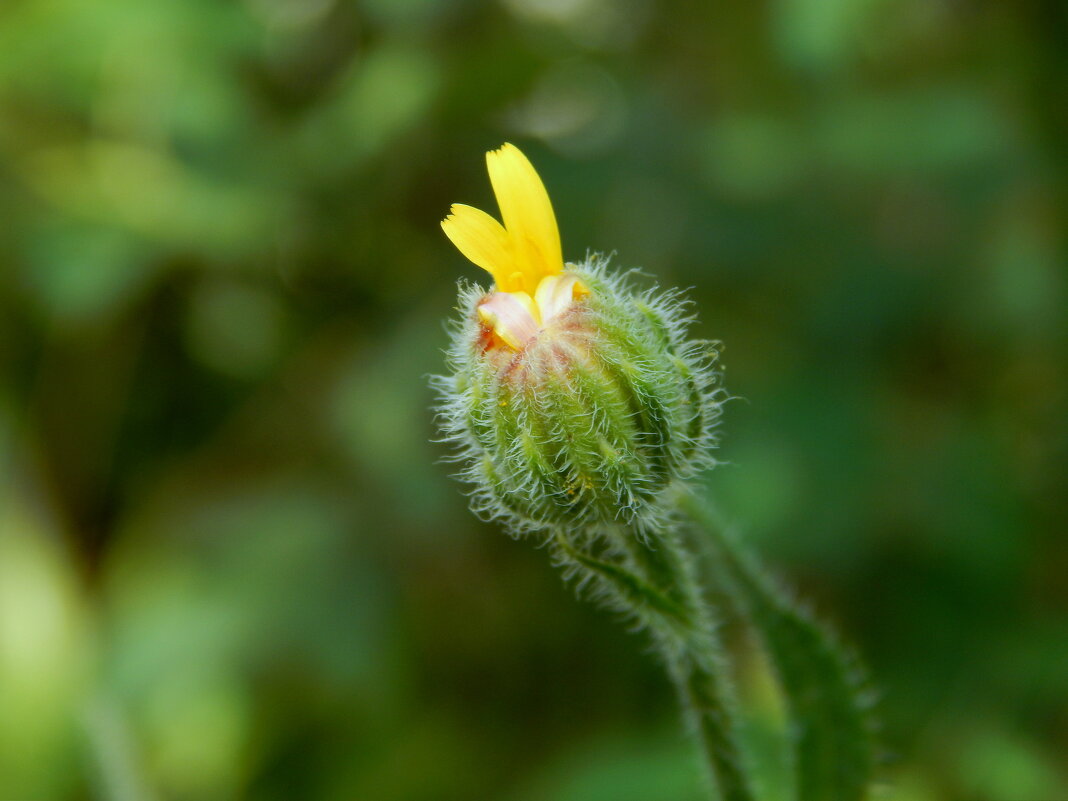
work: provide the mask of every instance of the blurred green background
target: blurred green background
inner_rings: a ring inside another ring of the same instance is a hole
[[[425,375],[440,370],[457,278],[483,279],[446,241],[437,223],[454,200],[495,211],[482,153],[511,140],[533,159],[553,196],[568,258],[615,250],[617,266],[641,266],[665,284],[690,287],[702,315],[696,332],[725,342],[729,403],[718,467],[702,483],[723,514],[864,656],[875,678],[882,728],[880,799],[1068,800],[1068,288],[1068,12],[1061,0],[781,0],[731,4],[649,0],[5,0],[0,10],[0,789],[2,801],[304,799],[398,801],[694,801],[703,797],[695,757],[679,726],[671,691],[644,644],[607,615],[575,600],[540,551],[472,518],[436,443]],[[763,664],[729,626],[745,666],[739,677],[755,742],[768,740],[780,717]]]

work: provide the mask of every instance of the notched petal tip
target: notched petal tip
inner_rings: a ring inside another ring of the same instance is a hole
[[[508,282],[507,275],[512,262],[510,255],[510,245],[507,233],[498,221],[488,214],[476,208],[462,204],[452,204],[449,215],[441,221],[441,226],[446,235],[467,259],[491,274],[499,289],[505,289]]]

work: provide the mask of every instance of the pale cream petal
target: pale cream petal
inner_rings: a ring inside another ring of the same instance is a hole
[[[547,276],[540,281],[536,292],[535,299],[543,324],[548,322],[569,307],[575,298],[588,292],[575,274],[568,273],[557,275]]]
[[[442,230],[467,259],[491,274],[498,289],[506,291],[512,288],[518,288],[510,277],[516,271],[507,233],[498,221],[488,214],[476,208],[462,204],[452,204],[450,213],[441,223]]]
[[[554,276],[547,276],[540,281],[535,295],[535,299],[543,321],[547,322],[553,318],[570,303],[570,287],[567,287],[566,295],[560,292],[561,286],[567,278],[561,275]]]
[[[492,186],[500,207],[504,226],[512,243],[517,266],[524,276],[524,290],[533,293],[542,277],[559,273],[563,269],[562,253],[559,232],[548,194],[533,166],[517,147],[506,143],[498,150],[487,153],[487,165]]]
[[[498,292],[491,295],[478,306],[478,314],[483,323],[490,327],[501,339],[514,349],[518,350],[538,334],[539,326],[534,314],[534,303],[529,294],[522,292]]]
[[[513,298],[523,306],[534,320],[540,326],[542,319],[536,303],[533,297],[525,291],[515,291],[509,293]]]

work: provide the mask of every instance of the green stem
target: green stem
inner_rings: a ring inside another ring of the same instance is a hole
[[[698,732],[703,752],[716,786],[723,801],[751,801],[753,797],[743,770],[743,765],[734,733],[733,711],[726,697],[726,688],[718,670],[696,655],[684,652],[675,656],[669,666],[669,670],[676,684],[688,716]]]
[[[715,635],[711,615],[692,574],[690,555],[673,532],[666,531],[655,537],[643,538],[630,528],[614,527],[606,531],[613,554],[621,559],[622,564],[595,558],[574,547],[561,532],[557,532],[556,541],[562,552],[572,563],[589,572],[619,608],[635,617],[649,629],[676,686],[685,711],[699,737],[710,778],[722,801],[752,801],[753,797],[744,773],[743,764],[734,734],[734,706]]]

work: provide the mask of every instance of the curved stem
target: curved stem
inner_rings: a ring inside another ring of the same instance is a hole
[[[748,801],[753,798],[744,773],[742,754],[735,738],[735,701],[715,631],[711,612],[693,573],[694,560],[674,531],[667,530],[647,538],[635,537],[633,532],[622,531],[619,540],[629,559],[649,580],[662,586],[689,610],[694,623],[682,642],[661,644],[685,710],[699,736],[713,779],[724,801]]]
[[[648,622],[648,618],[654,614],[670,622],[673,628],[687,629],[692,627],[689,610],[658,589],[627,570],[613,563],[598,559],[576,548],[558,531],[555,537],[556,544],[569,559],[612,587],[617,595],[629,605],[629,611]]]
[[[692,573],[692,559],[679,539],[669,530],[647,539],[627,527],[613,527],[605,532],[612,551],[621,563],[595,558],[569,543],[563,532],[557,532],[556,543],[571,563],[595,579],[617,607],[638,619],[650,631],[678,691],[684,710],[699,738],[711,780],[721,801],[753,801],[734,733],[734,702],[717,642],[711,615]]]

